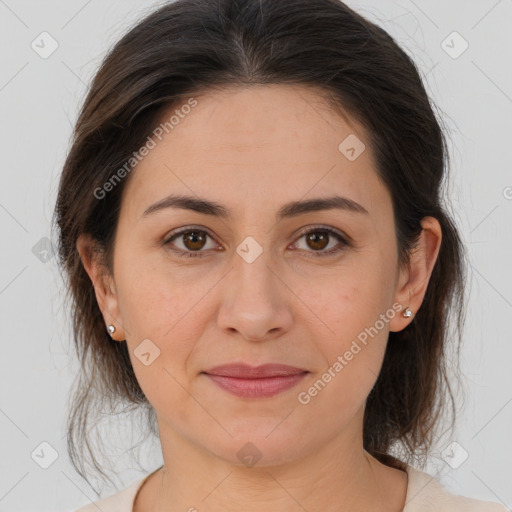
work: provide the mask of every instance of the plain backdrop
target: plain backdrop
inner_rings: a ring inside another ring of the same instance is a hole
[[[92,0],[48,1],[0,0],[0,86],[1,152],[0,223],[2,231],[0,278],[1,344],[0,371],[0,511],[70,511],[98,498],[91,487],[74,471],[67,456],[65,443],[66,403],[78,366],[70,343],[70,321],[65,307],[50,228],[57,186],[77,112],[90,81],[106,52],[133,23],[158,4],[141,0],[106,1]],[[512,345],[509,322],[512,317],[512,275],[510,269],[512,250],[512,177],[510,156],[512,128],[512,0],[399,0],[352,1],[349,5],[386,28],[419,65],[428,90],[442,112],[451,143],[452,168],[450,195],[453,212],[471,259],[469,278],[471,291],[461,364],[464,371],[467,400],[459,409],[457,434],[436,448],[430,469],[451,492],[499,502],[512,508],[512,379],[511,375]],[[119,417],[112,420],[113,445],[110,457],[119,477],[119,490],[162,464],[158,443],[144,443],[139,449],[143,468],[134,461],[132,447],[139,437],[130,434],[132,420]],[[45,51],[56,50],[44,59],[35,43],[45,36]],[[103,497],[117,490],[100,485]]]

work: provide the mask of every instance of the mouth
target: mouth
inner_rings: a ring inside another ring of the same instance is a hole
[[[303,369],[285,365],[277,364],[268,364],[255,367],[240,363],[235,363],[216,367],[202,373],[223,390],[240,397],[251,398],[262,398],[274,396],[297,385],[309,372]]]

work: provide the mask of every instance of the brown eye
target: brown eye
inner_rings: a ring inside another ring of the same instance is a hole
[[[206,238],[204,232],[196,231],[191,231],[185,233],[182,238],[185,246],[189,249],[194,251],[195,250],[200,250],[205,244]]]
[[[305,247],[297,247],[300,249],[315,256],[326,256],[333,255],[341,251],[346,246],[350,245],[348,241],[343,236],[332,229],[321,227],[312,227],[307,231],[302,233],[298,240],[303,238],[305,241]],[[330,249],[326,250],[324,249],[331,244]],[[332,243],[337,241],[339,243],[332,245]]]
[[[327,232],[315,231],[316,232],[311,232],[306,235],[306,239],[309,246],[313,249],[317,250],[321,250],[325,248],[328,244],[329,240],[329,236]]]
[[[169,246],[169,249],[180,256],[187,257],[203,256],[203,253],[208,249],[214,248],[217,246],[213,243],[212,247],[207,247],[208,239],[213,239],[206,231],[197,229],[187,228],[175,233],[163,243],[165,246]]]

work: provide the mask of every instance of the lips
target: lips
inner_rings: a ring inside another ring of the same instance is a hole
[[[309,372],[303,369],[281,364],[267,364],[255,367],[239,363],[234,363],[213,368],[203,373],[213,382],[223,390],[240,397],[249,398],[263,398],[270,397],[293,387],[305,377]]]
[[[204,372],[210,375],[214,375],[228,377],[248,379],[268,378],[272,377],[296,375],[307,372],[307,370],[302,369],[286,365],[278,364],[267,364],[254,367],[241,363],[234,363],[216,367]]]

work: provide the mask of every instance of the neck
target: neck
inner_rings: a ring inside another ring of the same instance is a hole
[[[335,439],[302,459],[273,465],[247,467],[229,462],[187,443],[181,437],[174,450],[164,451],[164,468],[157,473],[153,490],[152,511],[159,512],[179,510],[209,512],[243,510],[247,512],[260,512],[264,510],[278,510],[284,512],[300,512],[318,510],[326,512],[342,512],[403,511],[407,486],[407,473],[384,465],[368,454],[362,447],[362,442],[346,439],[344,450],[340,450],[340,439]],[[166,435],[165,440],[170,441],[172,437]]]

